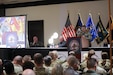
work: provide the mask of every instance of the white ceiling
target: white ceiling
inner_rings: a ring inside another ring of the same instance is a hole
[[[40,1],[44,1],[42,0],[0,0],[0,4],[8,4],[21,3],[27,2]]]

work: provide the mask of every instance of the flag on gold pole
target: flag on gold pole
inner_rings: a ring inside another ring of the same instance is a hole
[[[63,27],[62,35],[65,41],[70,37],[76,37],[75,31],[73,25],[72,25],[69,17],[69,13],[67,19],[64,29]]]
[[[110,0],[108,0],[108,11],[109,21],[109,25],[110,33],[109,31],[110,36],[109,34],[110,38],[110,75],[112,75],[112,36],[111,33],[112,35],[111,29],[111,25],[113,24],[110,23],[111,11],[110,2],[111,4]]]

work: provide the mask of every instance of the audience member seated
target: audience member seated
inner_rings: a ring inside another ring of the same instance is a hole
[[[92,55],[95,55],[95,50],[92,49],[88,51],[88,59],[91,58]]]
[[[3,66],[2,59],[0,59],[0,75],[4,75],[3,70]]]
[[[48,71],[51,75],[51,73],[52,69],[51,64],[52,59],[51,56],[47,55],[48,56],[44,57],[44,66]]]
[[[81,68],[82,71],[85,67],[87,67],[88,54],[89,53],[84,53],[83,55],[83,59],[80,64]]]
[[[36,75],[34,71],[31,69],[27,69],[23,71],[22,74],[23,75]]]
[[[62,47],[67,47],[67,43],[64,39],[63,36],[60,36],[59,39],[60,43],[59,41],[58,45],[54,46],[57,48]]]
[[[51,67],[52,67],[56,64],[61,63],[63,62],[59,59],[58,58],[58,52],[55,50],[51,51],[53,52],[49,52],[50,57],[51,55],[52,60]]]
[[[86,73],[82,75],[100,75],[96,73],[97,62],[96,59],[92,58],[91,58],[87,60],[87,66],[88,70],[85,72]]]
[[[16,75],[16,73],[14,71],[14,66],[11,61],[5,61],[4,63],[5,73],[3,74],[10,75]]]
[[[67,66],[69,67],[64,70],[64,75],[79,75],[78,71],[76,70],[78,66],[78,60],[75,56],[71,55],[70,55],[67,60],[69,66]]]
[[[22,73],[24,70],[28,69],[32,69],[32,71],[34,67],[34,63],[30,61],[25,61],[22,66],[23,70],[22,72],[18,72],[17,74],[20,75],[22,75]]]
[[[113,75],[113,55],[112,57],[112,75]],[[111,71],[111,68],[108,72],[109,75]]]
[[[3,67],[4,66],[0,65],[0,75],[3,75]]]
[[[35,74],[31,73],[34,75],[82,75],[80,74],[82,70],[80,69],[83,69],[83,75],[108,75],[110,72],[110,60],[108,58],[108,54],[106,52],[102,52],[102,58],[100,62],[99,60],[100,58],[98,57],[93,49],[89,50],[88,53],[84,56],[84,60],[83,60],[80,65],[80,63],[78,59],[76,58],[75,53],[74,51],[70,51],[69,54],[69,55],[65,62],[59,59],[58,56],[58,52],[55,50],[51,51],[48,55],[43,58],[42,54],[38,53],[34,54],[34,62],[31,61],[31,57],[30,55],[26,55],[22,58],[23,57],[18,55],[16,56],[15,56],[12,62],[12,63],[9,63],[12,61],[7,61],[3,62],[4,63],[3,65],[5,68],[5,72],[3,72],[2,62],[2,61],[0,58],[0,75],[19,75],[17,74],[22,75],[27,75],[27,73],[25,74],[26,73],[22,72],[26,70],[31,71],[29,70],[34,71]],[[13,66],[11,65],[12,64],[13,64]],[[113,73],[113,68],[112,71]],[[80,66],[81,64],[81,68]]]
[[[107,72],[110,68],[110,60],[108,58],[108,53],[106,52],[102,52],[102,58],[99,62],[99,66],[107,70]]]
[[[0,65],[4,64],[3,63],[1,58],[0,61]]]
[[[22,66],[23,68],[23,70],[28,69],[32,69],[32,71],[35,66],[34,63],[30,61],[25,61],[27,62],[24,62]]]
[[[12,62],[14,66],[14,69],[15,73],[18,73],[23,71],[22,66],[22,56],[16,55],[18,56],[15,56]]]
[[[97,55],[92,55],[91,58],[88,59],[91,59],[92,58],[96,59],[97,64],[96,69],[96,73],[100,74],[101,75],[106,75],[107,73],[107,71],[103,68],[101,68],[98,64],[99,59]],[[87,68],[85,68],[84,71],[85,72],[89,69]]]
[[[85,58],[81,63],[81,69],[83,69],[87,67],[87,60],[91,58],[92,55],[95,55],[95,51],[92,49],[88,51],[88,53],[83,57]]]
[[[26,62],[27,61],[31,61],[31,56],[29,55],[25,55],[22,59],[22,63]]]
[[[66,70],[67,69],[69,65],[66,59],[66,62],[62,63],[63,70]]]
[[[38,53],[36,53],[34,54],[34,58],[35,68],[34,69],[36,73],[36,75],[49,75],[48,71],[43,67],[43,60],[44,62],[42,54]]]
[[[34,36],[33,38],[33,42],[30,43],[30,47],[44,47],[44,44],[41,42],[39,40],[37,36]]]
[[[66,58],[66,61],[63,63],[62,64],[63,69],[66,70],[64,69],[68,68],[69,65]],[[69,53],[69,57],[71,55],[75,56],[75,52],[74,51],[70,51]]]
[[[54,65],[54,66],[52,70],[52,74],[50,75],[63,75],[63,68],[61,64],[58,64]]]

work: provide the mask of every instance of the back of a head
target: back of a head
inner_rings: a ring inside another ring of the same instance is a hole
[[[42,54],[38,53],[35,53],[34,56],[34,62],[37,64],[43,64],[43,58]]]
[[[51,56],[52,60],[54,57],[54,55],[52,51],[50,51],[48,55]]]
[[[88,58],[92,58],[90,57],[95,54],[95,50],[92,49],[88,51]]]
[[[58,58],[58,51],[54,50],[52,51],[53,55],[54,58],[52,59],[54,59]]]
[[[34,71],[31,69],[27,69],[23,71],[22,75],[36,75]]]
[[[30,61],[31,61],[31,56],[29,55],[25,55],[22,60],[23,62]]]
[[[88,69],[93,68],[95,68],[97,64],[97,62],[95,58],[91,58],[87,60],[87,67]]]
[[[27,62],[24,62],[22,66],[23,68],[23,70],[28,69],[32,69],[33,71],[34,66],[35,66],[33,62],[29,61],[25,61]]]
[[[55,64],[52,70],[52,75],[63,75],[63,68],[61,64]]]
[[[15,56],[13,60],[15,63],[16,64],[17,64],[21,65],[22,63],[22,56],[18,55],[16,56]]]
[[[109,57],[107,52],[102,52],[102,59],[108,59]]]
[[[93,55],[90,57],[96,59],[97,63],[99,61],[99,57],[95,54],[96,55]]]
[[[10,62],[12,61],[6,61],[4,64],[4,66],[6,74],[10,74],[14,73],[14,65]]]
[[[70,51],[69,54],[70,55],[74,55],[75,57],[75,52],[74,51]]]
[[[69,57],[68,55],[67,61],[70,66],[73,66],[74,64],[78,64],[78,61],[76,57],[72,55],[70,55]]]
[[[4,74],[3,73],[3,67],[4,66],[0,65],[0,75]]]
[[[2,59],[0,59],[0,65],[2,65]]]
[[[51,64],[51,60],[52,60],[51,56],[47,55],[49,56],[44,57],[44,62],[46,66],[50,66]]]

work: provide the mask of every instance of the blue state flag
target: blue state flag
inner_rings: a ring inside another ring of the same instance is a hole
[[[91,43],[98,35],[96,29],[96,27],[92,19],[91,14],[90,16],[89,14],[88,19],[86,23],[86,28],[90,29],[90,33],[92,37],[90,40]]]

